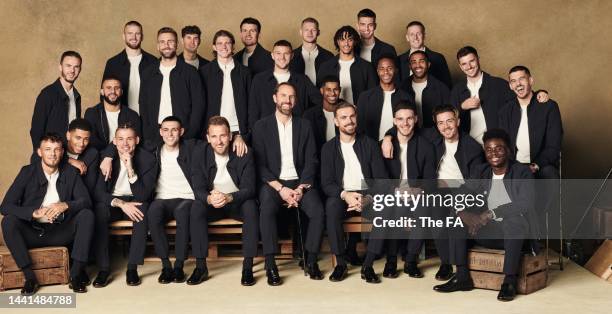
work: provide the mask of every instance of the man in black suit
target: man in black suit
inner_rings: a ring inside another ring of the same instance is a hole
[[[485,247],[505,250],[503,266],[505,275],[497,299],[501,301],[512,301],[517,293],[517,283],[523,246],[526,239],[535,239],[538,235],[538,227],[533,205],[535,195],[533,183],[533,175],[528,165],[515,162],[511,157],[510,140],[508,134],[500,129],[489,129],[483,137],[487,163],[481,166],[472,178],[478,179],[473,185],[474,192],[484,195],[483,206],[475,206],[455,213],[460,218],[464,226],[452,229],[453,235],[450,239],[453,263],[457,266],[457,275],[445,284],[434,286],[434,290],[441,292],[467,291],[473,289],[474,285],[467,268],[467,262],[468,238]],[[537,247],[531,246],[531,254],[537,253]]]
[[[359,11],[357,15],[357,27],[361,40],[361,44],[356,49],[356,55],[360,56],[362,59],[371,63],[374,69],[376,69],[380,57],[390,55],[388,56],[393,56],[394,63],[397,56],[395,48],[391,45],[375,37],[375,31],[377,26],[376,19],[376,13],[368,8],[366,8]]]
[[[197,138],[201,137],[202,122],[205,111],[205,107],[200,77],[194,67],[182,62],[177,62],[176,52],[177,44],[177,33],[172,28],[164,27],[158,31],[157,40],[157,46],[161,56],[161,60],[150,65],[143,74],[140,95],[140,113],[142,121],[142,134],[145,146],[149,150],[154,150],[157,145],[161,143],[159,132],[159,125],[164,118],[171,115],[179,117],[183,123],[186,139]]]
[[[109,236],[109,223],[116,220],[127,219],[133,222],[133,231],[131,237],[130,249],[126,277],[127,284],[132,286],[139,285],[141,281],[137,271],[137,264],[143,264],[146,246],[147,228],[147,209],[155,187],[156,166],[155,157],[150,153],[137,145],[140,139],[134,128],[127,124],[118,126],[113,141],[115,157],[112,162],[112,174],[109,180],[105,181],[105,176],[99,174],[96,190],[96,196],[95,213],[96,217],[94,243],[97,263],[99,272],[94,282],[94,287],[104,287],[110,282]]]
[[[317,74],[318,81],[329,75],[339,77],[341,89],[341,94],[340,98],[352,104],[356,104],[359,97],[362,92],[375,86],[378,82],[374,68],[366,61],[354,52],[360,47],[361,41],[358,33],[352,26],[343,26],[337,30],[334,36],[334,45],[339,54],[334,58],[327,61],[322,64]],[[321,82],[317,81],[317,86],[321,87]]]
[[[275,261],[275,256],[278,252],[278,241],[276,217],[281,208],[298,208],[309,217],[308,231],[306,235],[305,248],[308,253],[305,263],[306,270],[311,279],[321,280],[323,276],[318,266],[317,257],[320,247],[323,229],[324,217],[323,207],[317,191],[313,186],[315,182],[318,162],[314,136],[309,121],[292,115],[292,110],[295,105],[296,89],[291,83],[279,83],[273,97],[277,107],[275,113],[258,121],[253,128],[253,144],[261,186],[259,195],[260,207],[260,225],[268,284],[275,286],[282,284]]]
[[[239,156],[230,149],[232,137],[227,119],[219,116],[214,116],[209,119],[207,131],[207,144],[199,144],[194,151],[193,160],[199,161],[192,166],[192,179],[196,201],[202,207],[197,210],[192,209],[190,218],[193,253],[196,258],[196,264],[204,261],[208,252],[208,234],[207,221],[214,221],[226,218],[232,218],[242,221],[243,264],[241,282],[245,286],[255,285],[252,268],[253,264],[253,259],[257,254],[257,249],[259,233],[259,214],[256,201],[256,171],[252,152]],[[198,265],[191,278],[197,279]]]
[[[201,32],[200,28],[196,25],[191,25],[189,26],[185,26],[181,31],[182,40],[183,48],[183,52],[177,56],[178,61],[187,63],[193,66],[198,70],[199,70],[204,66],[210,62],[198,54],[198,49],[201,43]]]
[[[99,159],[99,154],[97,149],[90,145],[91,131],[91,126],[85,119],[74,119],[69,125],[68,131],[66,135],[67,142],[66,147],[66,161],[75,168],[77,169],[83,181],[86,186],[91,197],[94,197],[95,188],[97,183]]]
[[[249,125],[251,129],[256,122],[262,118],[274,113],[276,106],[272,97],[275,91],[276,87],[279,83],[290,82],[296,89],[296,98],[294,108],[291,110],[293,115],[301,116],[304,112],[314,104],[319,104],[321,100],[321,96],[309,79],[304,75],[290,70],[289,63],[293,56],[293,52],[291,44],[285,40],[279,40],[274,45],[272,53],[272,57],[274,61],[274,68],[269,70],[265,70],[254,76],[249,98]]]
[[[274,63],[269,52],[258,43],[259,37],[261,30],[261,23],[256,19],[252,17],[247,17],[242,20],[240,24],[240,35],[244,48],[235,55],[234,57],[237,62],[249,68],[253,76],[263,71],[272,69],[274,67]]]
[[[317,44],[317,39],[320,34],[319,23],[315,18],[307,17],[302,21],[300,29],[300,35],[302,38],[302,45],[297,48],[293,51],[293,57],[290,63],[290,70],[307,76],[314,85],[317,81],[317,72],[319,71],[321,64],[328,60],[333,58],[333,54],[329,51]]]
[[[65,141],[64,137],[68,128],[69,123],[73,120],[81,117],[81,97],[74,84],[80,74],[82,59],[79,53],[74,51],[64,51],[61,56],[59,67],[60,77],[53,83],[42,89],[35,102],[31,123],[30,133],[33,150],[32,161],[34,160],[41,138],[47,133],[56,133]]]
[[[321,187],[327,198],[325,205],[326,219],[326,224],[332,253],[336,256],[337,264],[329,278],[332,282],[341,281],[346,278],[348,271],[344,235],[343,222],[346,217],[357,215],[364,209],[369,186],[362,180],[379,179],[389,179],[377,142],[362,134],[357,134],[357,111],[354,105],[346,103],[337,106],[334,114],[335,123],[339,130],[339,135],[329,141],[323,146],[321,154]],[[366,256],[361,269],[361,278],[370,283],[379,283],[380,279],[373,269],[373,263],[376,256],[382,252],[384,240],[370,238]]]
[[[64,154],[63,141],[57,134],[49,133],[42,137],[37,152],[39,159],[30,165],[23,167],[6,193],[0,208],[0,213],[5,216],[2,220],[3,236],[13,258],[25,277],[24,287],[21,291],[21,295],[33,295],[38,289],[38,283],[32,267],[28,249],[47,246],[63,246],[72,245],[71,255],[73,262],[70,271],[70,288],[77,293],[86,292],[87,277],[84,271],[87,264],[90,244],[93,233],[94,216],[90,209],[91,205],[90,196],[77,171],[74,167],[61,162]]]
[[[142,25],[137,21],[130,21],[125,24],[123,31],[123,37],[125,45],[125,49],[118,54],[107,60],[102,78],[111,76],[119,79],[121,83],[121,87],[124,92],[122,95],[121,103],[125,105],[137,113],[140,113],[139,99],[141,82],[143,78],[143,72],[148,66],[156,62],[156,58],[151,54],[145,51],[140,47],[144,37]]]
[[[309,120],[313,129],[318,155],[319,156],[323,145],[337,135],[337,128],[334,121],[334,113],[336,106],[337,106],[344,101],[339,98],[341,88],[340,87],[340,82],[336,76],[328,76],[321,79],[321,86],[319,89],[322,96],[322,104],[311,107],[304,113],[303,118]]]
[[[416,51],[425,51],[428,60],[431,64],[429,73],[437,79],[446,85],[449,90],[452,88],[452,82],[449,69],[445,57],[441,54],[432,50],[425,45],[425,25],[419,21],[411,21],[406,28],[406,39],[410,46],[410,50],[407,51],[399,56],[400,78],[403,81],[408,79],[413,73],[410,67],[410,56]]]

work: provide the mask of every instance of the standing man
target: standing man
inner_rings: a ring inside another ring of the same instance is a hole
[[[308,231],[306,236],[305,247],[308,253],[305,263],[306,270],[311,279],[320,280],[323,276],[318,266],[317,257],[320,247],[323,230],[324,218],[323,206],[318,193],[313,186],[315,182],[317,170],[317,157],[315,140],[310,123],[306,120],[292,114],[296,96],[296,88],[290,83],[285,82],[278,85],[273,98],[276,104],[276,110],[274,114],[266,117],[256,123],[253,129],[253,145],[262,186],[259,193],[260,207],[260,225],[268,284],[274,286],[283,284],[275,262],[275,256],[278,252],[278,242],[276,217],[281,208],[288,208],[295,207],[304,212],[309,218]]]
[[[432,50],[428,47],[425,46],[425,25],[419,21],[411,21],[406,28],[406,39],[411,49],[399,56],[400,78],[403,81],[408,79],[413,73],[412,69],[410,67],[410,56],[416,51],[424,51],[427,56],[428,61],[431,63],[430,70],[430,74],[446,85],[449,90],[452,88],[452,82],[449,69],[445,57],[441,54]]]
[[[301,116],[304,112],[314,104],[318,104],[321,100],[321,96],[309,79],[305,75],[290,71],[289,64],[293,56],[293,52],[291,44],[285,40],[279,40],[274,45],[272,53],[272,57],[274,60],[274,68],[271,70],[266,70],[256,75],[253,79],[253,83],[250,91],[249,104],[249,126],[252,128],[256,122],[262,118],[274,113],[276,106],[272,97],[278,84],[288,82],[292,84],[296,89],[295,100],[295,104],[292,110],[293,115]]]
[[[140,96],[142,126],[145,145],[150,151],[162,142],[159,133],[159,125],[166,116],[177,116],[183,123],[186,139],[199,138],[201,133],[201,124],[205,111],[203,100],[201,80],[195,68],[183,62],[177,62],[176,52],[177,46],[177,34],[172,28],[164,27],[157,32],[157,46],[162,59],[148,67],[143,75],[142,86]]]
[[[313,131],[318,154],[316,155],[320,156],[322,146],[328,141],[334,138],[337,134],[337,128],[334,121],[334,112],[336,107],[344,101],[339,98],[341,88],[338,78],[334,76],[327,76],[321,80],[320,92],[322,96],[322,105],[317,105],[309,109],[304,113],[303,117],[310,121]]]
[[[334,43],[336,50],[340,53],[334,58],[329,60],[322,64],[317,76],[320,79],[330,75],[338,77],[340,81],[341,90],[341,94],[340,98],[355,105],[361,93],[366,90],[374,87],[378,83],[376,75],[373,67],[355,53],[360,45],[360,37],[356,30],[350,26],[344,26],[337,30],[334,36]],[[321,86],[320,81],[316,86]]]
[[[307,17],[301,22],[300,35],[302,39],[302,45],[295,49],[293,52],[294,57],[291,59],[290,66],[291,71],[306,75],[310,80],[315,85],[317,81],[317,73],[322,63],[334,57],[333,54],[329,51],[317,44],[317,39],[320,34],[319,23],[315,18]]]
[[[156,63],[156,58],[141,48],[141,44],[143,39],[143,29],[141,24],[136,21],[129,21],[124,25],[123,36],[125,45],[125,49],[115,56],[107,60],[103,76],[103,78],[111,76],[120,79],[122,91],[126,91],[122,95],[121,103],[127,106],[138,114],[140,111],[139,100],[141,81],[144,70],[150,65]],[[109,137],[113,138],[114,133]]]
[[[7,192],[0,207],[0,212],[4,217],[2,221],[2,232],[7,246],[18,267],[24,273],[25,281],[21,295],[33,295],[38,289],[39,285],[32,267],[32,262],[27,249],[48,246],[72,246],[71,256],[73,260],[70,272],[70,287],[74,292],[81,293],[86,292],[87,275],[85,273],[91,240],[93,234],[94,216],[90,209],[91,205],[89,194],[79,175],[78,171],[71,166],[61,163],[64,154],[62,138],[55,134],[50,133],[41,138],[37,154],[40,159],[22,168]]]
[[[65,141],[64,137],[68,128],[69,123],[73,120],[81,117],[81,97],[74,84],[80,73],[81,69],[82,59],[79,53],[74,51],[64,51],[61,56],[59,67],[60,77],[53,83],[42,89],[35,102],[31,125],[30,134],[34,153],[36,153],[40,143],[40,139],[47,133],[53,133],[60,134],[61,138]]]
[[[183,48],[183,52],[178,55],[178,60],[194,66],[198,71],[204,66],[210,62],[199,55],[197,51],[201,43],[201,32],[200,28],[196,25],[192,25],[190,26],[185,26],[181,31]]]
[[[244,48],[235,55],[234,57],[237,62],[249,68],[253,76],[263,71],[271,69],[274,67],[274,62],[270,56],[270,52],[263,48],[258,42],[261,29],[261,25],[259,21],[252,17],[247,17],[242,20],[240,24],[240,35]]]
[[[395,61],[397,54],[395,48],[391,45],[380,40],[374,36],[377,25],[375,12],[368,8],[360,10],[357,16],[357,26],[361,39],[361,45],[356,50],[356,54],[373,65],[374,69],[376,68],[380,57],[388,55],[393,56]]]

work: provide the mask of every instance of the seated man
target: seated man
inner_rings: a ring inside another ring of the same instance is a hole
[[[144,149],[136,146],[141,141],[134,128],[128,124],[118,125],[113,142],[116,157],[112,162],[112,176],[107,182],[103,175],[99,175],[96,190],[96,198],[95,211],[96,217],[94,241],[96,260],[99,272],[94,282],[94,287],[105,287],[110,281],[109,232],[109,223],[116,220],[128,219],[133,222],[133,231],[131,238],[129,257],[126,275],[126,281],[128,285],[135,286],[141,283],[137,270],[137,264],[144,264],[147,232],[146,212],[155,186],[156,166],[155,157]]]
[[[83,119],[74,119],[69,125],[68,131],[66,135],[67,142],[66,147],[67,162],[78,170],[82,179],[86,186],[91,197],[94,197],[95,188],[97,181],[98,173],[99,155],[97,149],[90,145],[91,131],[91,127],[87,120]]]
[[[75,168],[65,163],[61,163],[64,152],[62,138],[55,134],[49,133],[42,137],[37,153],[40,159],[30,165],[23,167],[8,190],[0,207],[0,213],[5,216],[2,221],[3,237],[17,265],[24,274],[25,280],[21,295],[33,295],[38,289],[38,284],[27,249],[49,246],[64,246],[72,244],[71,256],[73,261],[70,271],[70,288],[75,292],[81,293],[86,292],[86,279],[83,275],[88,258],[90,244],[93,233],[94,216],[90,209],[91,202],[87,189]]]
[[[500,129],[491,129],[484,133],[483,140],[487,164],[482,165],[473,178],[479,180],[473,186],[476,192],[487,196],[485,208],[473,207],[456,213],[465,226],[451,229],[452,235],[449,240],[452,254],[451,259],[457,267],[457,275],[445,284],[434,286],[434,290],[441,292],[465,291],[473,289],[474,285],[467,267],[468,238],[473,238],[477,244],[490,248],[505,250],[503,271],[505,275],[500,291],[497,298],[501,301],[512,301],[517,293],[517,282],[520,266],[521,252],[525,239],[534,238],[538,235],[536,216],[533,207],[534,196],[533,177],[528,165],[515,162],[511,157],[510,142],[508,134]]]
[[[255,285],[252,268],[253,264],[253,259],[257,254],[257,249],[259,233],[259,215],[255,198],[255,166],[251,151],[240,157],[231,148],[232,136],[228,120],[220,116],[214,116],[209,119],[207,131],[208,144],[202,143],[195,148],[193,156],[192,173],[192,179],[196,201],[201,208],[192,207],[191,216],[191,233],[193,252],[196,258],[196,269],[190,281],[197,282],[198,263],[204,266],[201,270],[207,277],[208,273],[205,262],[208,251],[208,226],[207,221],[214,221],[226,218],[230,218],[243,221],[242,231],[243,253],[244,257],[241,284],[245,286]]]

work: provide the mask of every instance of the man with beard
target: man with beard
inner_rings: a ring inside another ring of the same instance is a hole
[[[315,18],[307,17],[301,22],[300,35],[302,39],[302,45],[294,50],[293,53],[294,57],[291,59],[290,66],[291,71],[306,75],[314,85],[317,81],[317,73],[322,63],[334,57],[333,54],[316,43],[320,34],[319,23]]]
[[[68,128],[70,121],[81,117],[81,97],[74,84],[80,73],[81,69],[82,59],[79,53],[74,51],[64,51],[61,56],[59,67],[60,77],[53,83],[42,89],[36,100],[32,117],[30,133],[34,153],[31,160],[33,160],[42,136],[50,132],[60,134],[61,138],[65,141],[64,137]]]
[[[72,246],[71,254],[70,287],[74,292],[81,293],[86,292],[87,275],[83,275],[87,263],[94,222],[94,216],[90,209],[91,201],[86,187],[83,183],[76,169],[61,162],[64,153],[62,140],[58,135],[50,133],[42,137],[37,152],[39,159],[30,165],[23,167],[9,188],[0,206],[0,213],[5,216],[2,220],[2,232],[7,246],[16,264],[26,277],[21,295],[33,295],[38,289],[38,282],[32,267],[32,262],[27,249],[49,246]]]
[[[183,52],[178,55],[178,60],[194,66],[198,71],[204,66],[210,62],[199,55],[197,51],[201,43],[201,32],[200,28],[196,25],[192,25],[190,26],[185,26],[181,31],[183,47]]]
[[[112,76],[107,76],[102,80],[100,92],[101,103],[87,109],[85,113],[84,117],[90,124],[92,128],[90,145],[94,147],[99,151],[103,151],[112,142],[116,130],[119,125],[128,123],[134,127],[140,135],[140,118],[136,112],[120,101],[123,95],[123,90],[119,79]]]
[[[378,62],[376,67],[379,80],[379,85],[362,93],[357,104],[358,131],[377,141],[382,139],[387,131],[393,127],[393,114],[395,105],[401,101],[409,101],[410,99],[407,92],[396,87],[394,80],[395,72],[396,74],[395,56],[391,55],[384,55],[378,59]]]
[[[118,126],[113,141],[114,154],[119,157],[112,160],[112,174],[108,180],[103,176],[99,176],[96,188],[96,196],[95,213],[96,217],[94,241],[96,260],[99,271],[97,276],[93,283],[96,288],[105,287],[110,281],[109,234],[109,222],[128,218],[133,224],[126,276],[126,283],[131,286],[139,285],[141,281],[137,271],[137,265],[144,263],[147,233],[147,209],[155,187],[156,166],[155,157],[150,153],[142,148],[137,146],[140,140],[135,129],[128,124]]]
[[[395,48],[391,45],[380,40],[374,36],[377,25],[375,12],[367,8],[358,12],[357,19],[357,28],[359,32],[361,40],[361,43],[356,50],[356,54],[373,65],[376,70],[378,63],[380,56],[392,56],[394,61],[398,57]]]
[[[341,281],[347,276],[348,271],[344,241],[344,230],[342,225],[345,218],[359,214],[364,209],[368,190],[368,182],[363,186],[363,180],[376,179],[389,179],[377,142],[362,134],[357,134],[357,110],[353,104],[345,103],[337,106],[334,114],[335,122],[340,134],[325,144],[322,149],[321,156],[321,187],[327,198],[325,205],[326,219],[326,224],[332,253],[336,256],[337,264],[329,278],[332,282]],[[370,238],[365,259],[361,271],[361,278],[370,283],[379,283],[380,279],[373,269],[373,263],[376,256],[382,252],[384,240]]]
[[[257,74],[253,79],[253,84],[250,91],[249,102],[249,126],[252,128],[256,122],[262,118],[274,113],[276,106],[272,97],[278,84],[280,83],[289,82],[296,88],[295,104],[291,114],[301,116],[311,105],[320,103],[321,96],[309,79],[305,75],[290,71],[289,67],[289,63],[293,56],[292,46],[287,40],[279,40],[274,45],[272,53],[272,57],[274,61],[274,68]]]
[[[263,71],[272,69],[274,66],[274,62],[270,56],[270,52],[263,48],[258,42],[261,29],[261,25],[259,21],[252,17],[247,17],[242,20],[240,24],[240,35],[244,48],[235,55],[234,57],[237,62],[249,68],[253,76]]]
[[[305,119],[309,120],[313,129],[318,155],[319,156],[323,145],[337,135],[337,128],[334,122],[334,113],[336,106],[337,106],[344,101],[339,98],[341,88],[339,80],[336,76],[327,76],[321,80],[320,92],[322,96],[322,105],[317,105],[306,110],[303,116]]]
[[[308,253],[305,268],[311,279],[320,280],[323,276],[318,266],[317,257],[320,247],[323,230],[324,218],[323,207],[317,191],[313,187],[316,178],[317,168],[317,157],[315,140],[310,123],[305,119],[292,115],[292,110],[295,105],[296,93],[295,87],[290,83],[285,82],[278,85],[273,98],[276,104],[276,113],[258,121],[253,128],[253,148],[255,153],[258,170],[262,185],[259,192],[260,208],[260,227],[264,253],[266,274],[269,285],[276,286],[282,283],[275,260],[275,256],[278,252],[277,215],[281,208],[298,208],[309,217],[308,231],[306,235],[305,248]]]
[[[353,27],[349,26],[344,26],[337,30],[334,36],[334,43],[336,50],[340,53],[334,58],[329,60],[322,64],[317,76],[320,79],[327,76],[335,76],[339,78],[341,90],[340,98],[352,104],[356,104],[359,97],[362,92],[375,86],[378,82],[374,69],[369,63],[354,53],[358,49],[361,43],[359,35]],[[317,86],[321,86],[321,82],[318,82]]]
[[[406,39],[410,46],[410,50],[404,53],[399,56],[400,77],[401,81],[406,81],[413,75],[413,71],[410,66],[410,56],[416,51],[421,51],[425,52],[428,62],[430,62],[429,73],[438,80],[445,84],[449,90],[452,86],[452,82],[450,72],[445,57],[441,54],[432,50],[425,45],[425,25],[419,21],[411,21],[406,28]]]
[[[142,133],[146,149],[153,150],[161,141],[159,130],[159,125],[166,116],[177,116],[183,123],[186,139],[199,138],[201,134],[201,125],[205,111],[203,100],[201,80],[195,68],[183,62],[177,62],[176,52],[177,44],[177,34],[172,28],[164,27],[158,31],[157,40],[157,46],[162,59],[148,67],[143,74],[142,85],[140,96],[142,127]]]
[[[128,91],[123,93],[121,103],[125,105],[137,113],[140,113],[139,99],[141,80],[144,70],[150,65],[156,63],[156,58],[141,48],[141,44],[143,39],[143,32],[142,25],[136,21],[130,21],[125,24],[123,32],[123,37],[125,44],[125,49],[115,56],[107,60],[104,72],[102,77],[115,77],[120,79],[122,91]],[[109,135],[112,138],[114,134]]]

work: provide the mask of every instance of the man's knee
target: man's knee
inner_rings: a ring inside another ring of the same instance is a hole
[[[95,220],[95,216],[93,212],[91,210],[87,209],[82,209],[77,213],[75,217],[76,221],[79,226],[83,226],[87,228],[92,228],[94,225]]]
[[[255,200],[246,200],[241,206],[241,210],[242,216],[244,220],[249,220],[258,219],[259,215],[258,209]]]
[[[18,227],[19,223],[19,218],[13,215],[8,215],[3,217],[1,224],[3,233],[3,235],[5,239],[11,237],[11,233]]]

